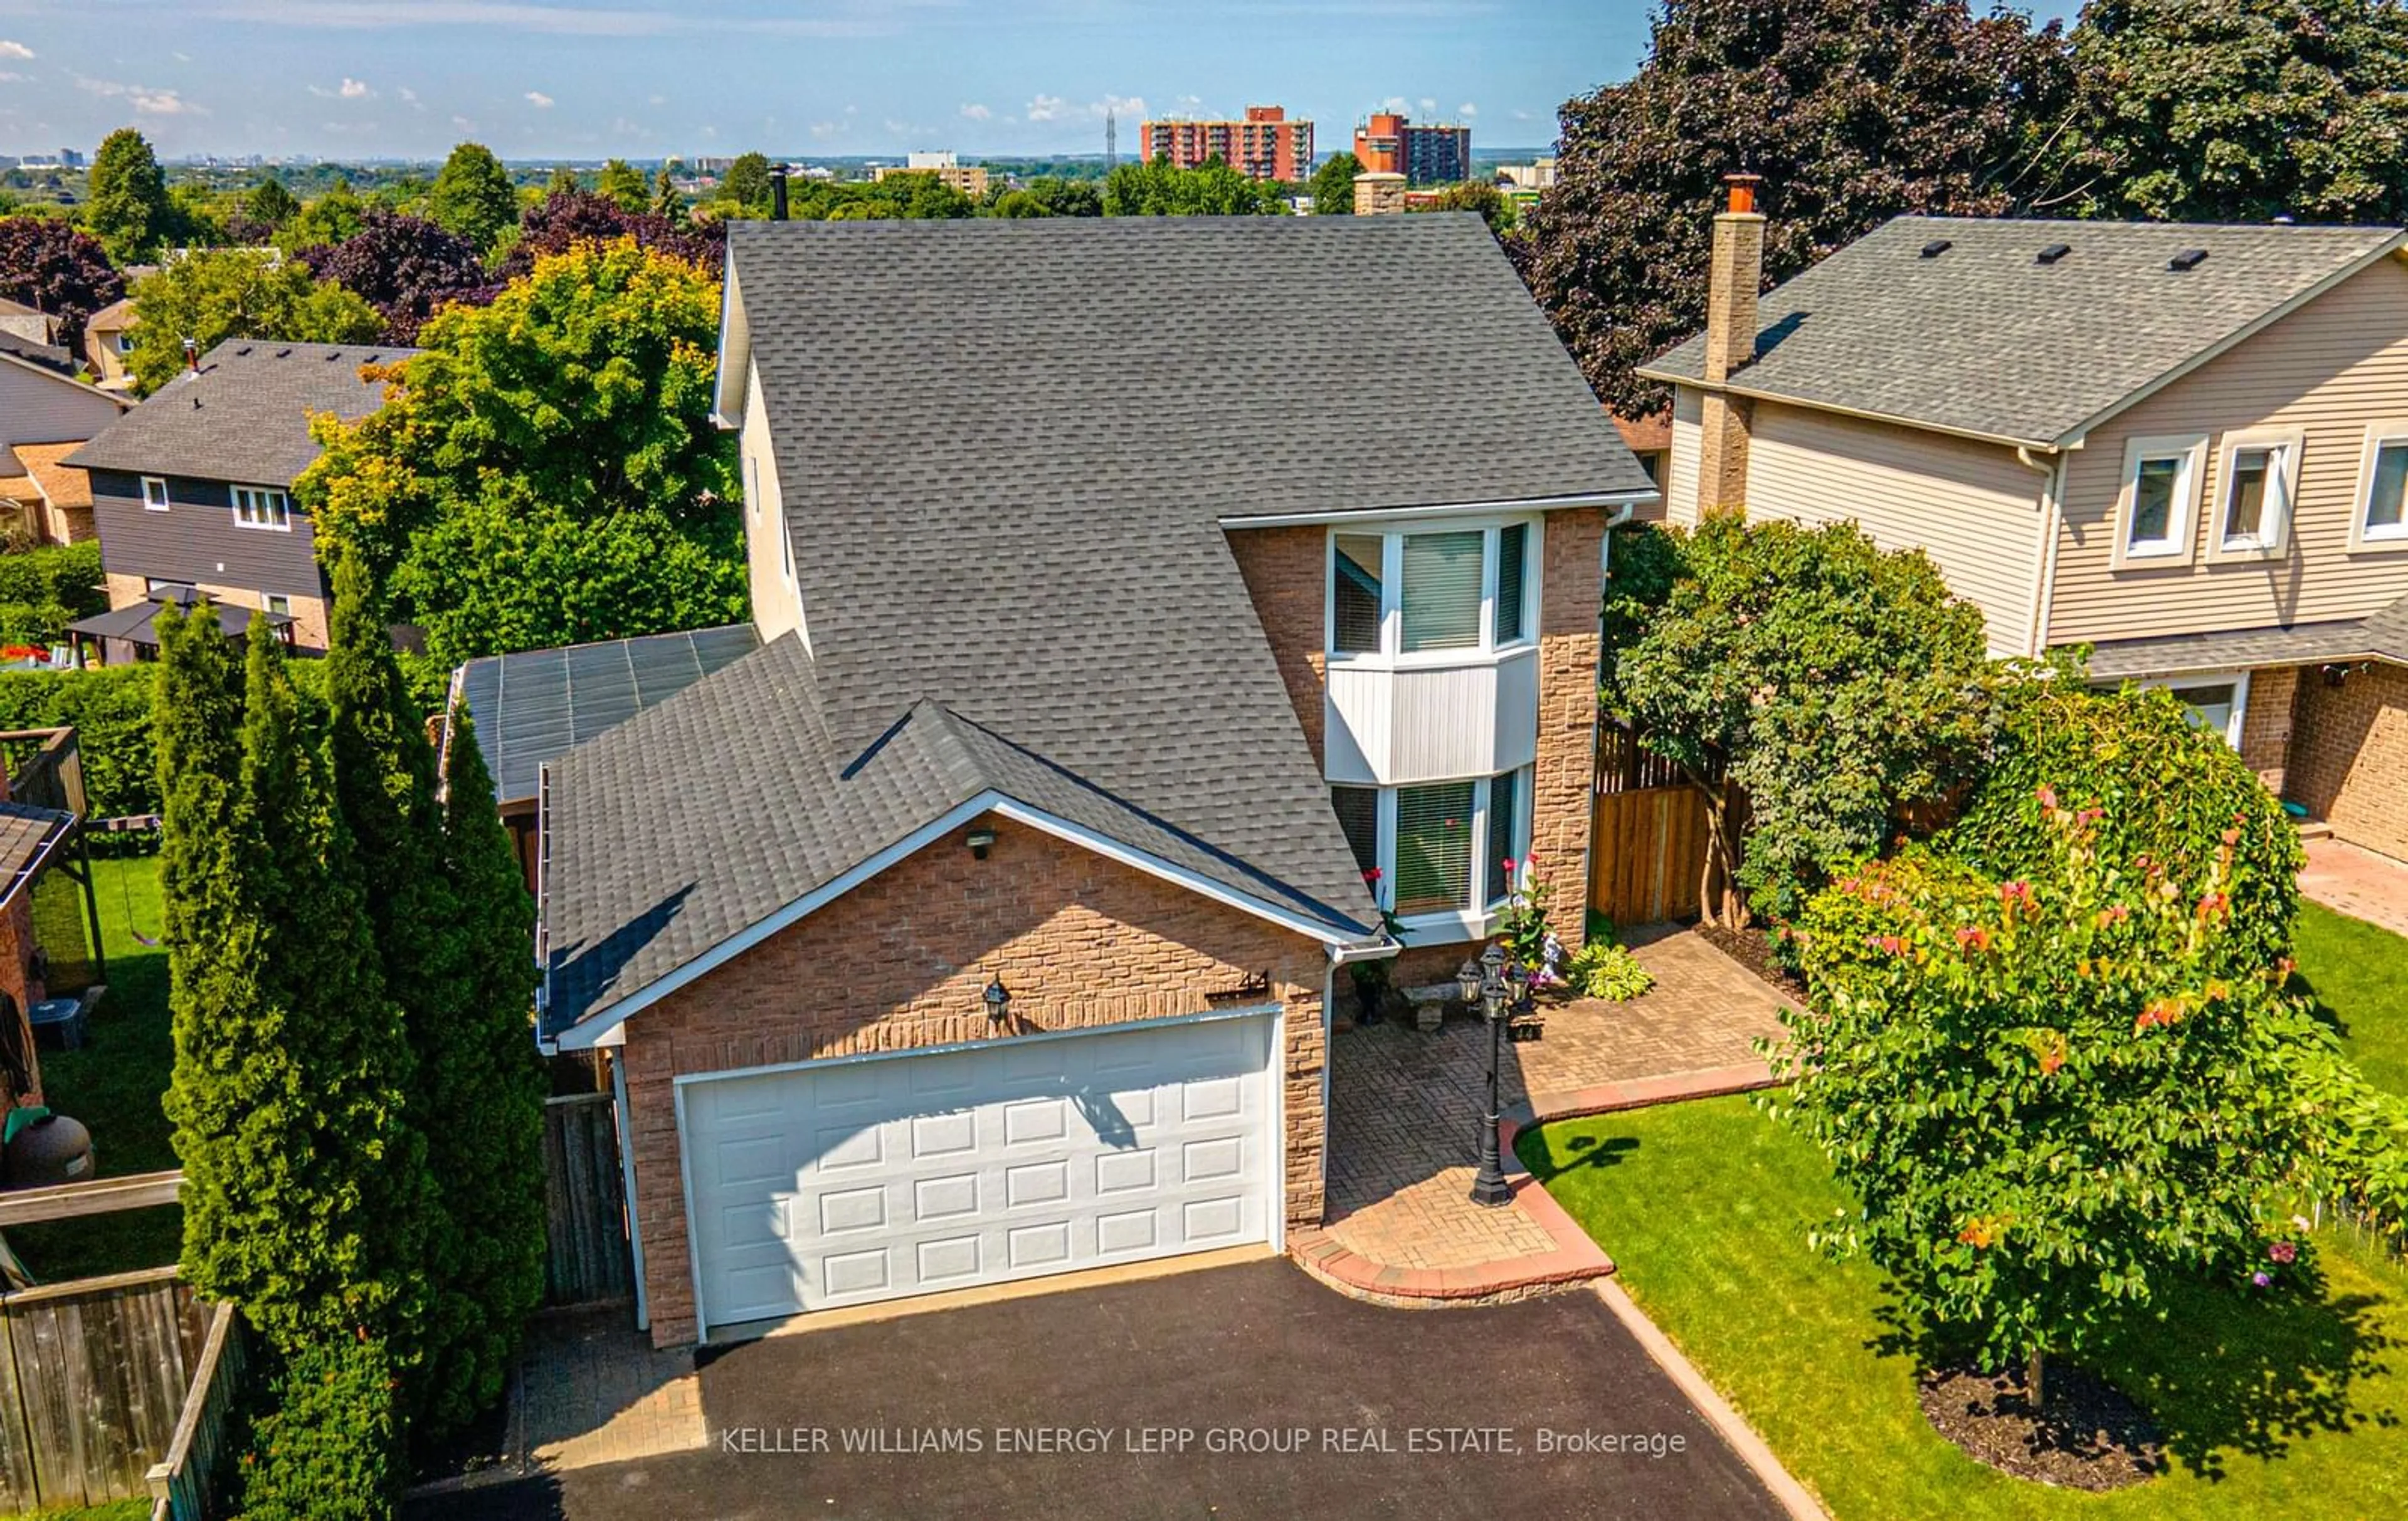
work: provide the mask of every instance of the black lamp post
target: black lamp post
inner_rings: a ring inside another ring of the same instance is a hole
[[[1512,1192],[1502,1175],[1498,1136],[1501,1030],[1510,1015],[1510,988],[1504,974],[1505,954],[1500,944],[1492,943],[1480,958],[1481,977],[1479,991],[1490,1039],[1487,1076],[1487,1106],[1479,1139],[1479,1168],[1469,1196],[1472,1202],[1488,1207],[1510,1203]]]

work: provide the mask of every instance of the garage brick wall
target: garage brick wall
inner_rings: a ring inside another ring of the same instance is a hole
[[[2299,686],[2286,780],[2286,795],[2329,824],[2338,838],[2397,858],[2408,859],[2408,668],[2377,663],[2351,668],[2339,686],[2328,685],[2320,670],[2309,669]]]
[[[1013,1033],[1074,1029],[1272,1001],[1285,1006],[1283,1110],[1286,1127],[1285,1219],[1291,1231],[1320,1225],[1326,1118],[1322,1109],[1324,952],[1318,943],[1023,825],[990,816],[979,822],[998,836],[985,862],[975,860],[958,833],[932,844],[793,926],[629,1018],[624,1049],[652,1336],[663,1347],[693,1341],[697,1331],[673,1098],[676,1075],[994,1039],[981,998],[989,979],[999,975],[1010,992]],[[1253,975],[1269,973],[1269,994],[1207,1001]]]
[[[1539,877],[1551,888],[1555,928],[1569,948],[1579,946],[1584,924],[1586,855],[1591,826],[1601,583],[1598,563],[1606,512],[1601,509],[1568,509],[1543,514],[1539,726],[1532,803],[1533,850]],[[1317,764],[1324,764],[1326,526],[1233,530],[1228,539]]]

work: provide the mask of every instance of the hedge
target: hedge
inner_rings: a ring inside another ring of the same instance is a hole
[[[2010,685],[2002,693],[2002,726],[1990,768],[1958,820],[1935,844],[1996,878],[2033,877],[2046,869],[2055,842],[2045,810],[2100,808],[2096,848],[2118,867],[2144,870],[2143,858],[2186,886],[2203,879],[2216,853],[2229,842],[2234,853],[2230,948],[2233,972],[2262,970],[2289,955],[2303,854],[2296,830],[2272,796],[2222,737],[2199,727],[2181,702],[2161,688],[2100,691],[2054,681]]]
[[[157,813],[161,808],[150,725],[156,667],[146,664],[75,670],[0,672],[0,728],[22,729],[73,725],[78,731],[89,807],[95,817]]]
[[[47,645],[63,639],[66,624],[108,610],[98,540],[46,547],[0,555],[0,644]]]

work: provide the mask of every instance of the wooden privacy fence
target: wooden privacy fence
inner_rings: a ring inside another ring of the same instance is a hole
[[[152,1521],[208,1521],[219,1514],[217,1489],[226,1471],[232,1413],[248,1372],[249,1344],[241,1321],[230,1304],[213,1308],[202,1351],[164,1460],[150,1467],[146,1477],[149,1490],[153,1497]]]
[[[552,1097],[546,1102],[544,1149],[547,1226],[547,1301],[562,1305],[606,1301],[630,1297],[633,1283],[612,1094],[602,1092]]]
[[[0,1509],[10,1511],[93,1505],[150,1494],[147,1475],[174,1440],[208,1334],[204,1313],[173,1266],[0,1294]]]
[[[1599,727],[1592,822],[1588,908],[1620,926],[1691,917],[1701,911],[1704,873],[1711,843],[1706,795],[1669,761],[1643,749],[1632,730],[1608,722]]]

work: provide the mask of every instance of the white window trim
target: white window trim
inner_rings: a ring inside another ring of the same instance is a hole
[[[145,476],[140,478],[140,485],[143,506],[147,510],[163,512],[170,510],[171,503],[166,481],[163,477]],[[153,501],[151,490],[155,486],[157,490],[157,499]]]
[[[2200,500],[2209,439],[2205,434],[2136,437],[2128,440],[2114,520],[2113,569],[2137,569],[2191,566],[2195,557]],[[2180,456],[2185,464],[2176,486],[2165,548],[2134,549],[2130,542],[2138,468],[2143,460]]]
[[[2250,692],[2250,672],[2246,670],[2204,672],[2145,680],[2140,683],[2143,688],[2174,690],[2229,682],[2234,690],[2232,709],[2224,736],[2229,747],[2238,753],[2242,749]]]
[[[2287,553],[2298,503],[2304,434],[2299,429],[2260,429],[2227,433],[2220,442],[2214,477],[2216,484],[2213,519],[2207,538],[2208,556],[2212,563],[2259,562],[2280,559]],[[2275,498],[2268,503],[2269,517],[2255,538],[2229,538],[2228,528],[2237,454],[2247,450],[2279,451],[2280,468],[2274,475]]]
[[[2371,531],[2367,524],[2377,458],[2384,445],[2408,446],[2408,419],[2374,422],[2367,427],[2362,443],[2359,470],[2350,507],[2347,553],[2382,553],[2408,552],[2408,514],[2401,524]]]
[[[230,491],[232,521],[236,527],[257,531],[290,532],[292,512],[289,495],[282,488],[236,485]],[[244,497],[246,494],[256,498],[264,510],[273,504],[274,509],[267,521],[248,521],[245,515]]]
[[[1404,522],[1383,520],[1332,524],[1325,537],[1323,653],[1329,666],[1364,669],[1431,669],[1500,663],[1536,648],[1543,614],[1541,586],[1544,529],[1541,517],[1518,515]],[[1478,531],[1484,533],[1480,644],[1447,649],[1406,652],[1402,649],[1402,543],[1408,536]],[[1378,537],[1383,540],[1382,567],[1381,651],[1340,652],[1335,647],[1336,540],[1340,537]],[[1501,643],[1496,637],[1499,531],[1515,524],[1526,524],[1523,613],[1526,632]]]
[[[1408,944],[1446,943],[1487,939],[1501,921],[1504,899],[1486,902],[1487,862],[1496,849],[1491,840],[1491,776],[1479,776],[1388,784],[1333,782],[1332,786],[1367,787],[1376,793],[1376,863],[1380,877],[1373,886],[1376,904],[1393,913],[1397,878],[1398,799],[1400,789],[1470,783],[1473,788],[1469,897],[1476,907],[1399,916],[1398,922]],[[1529,839],[1534,799],[1535,764],[1513,768],[1525,777],[1516,800],[1515,839]],[[1518,880],[1526,874],[1526,848],[1515,854]]]
[[[287,595],[268,593],[264,591],[260,595],[260,606],[262,610],[273,613],[292,614],[292,598]],[[275,604],[280,601],[286,605],[279,609]]]

